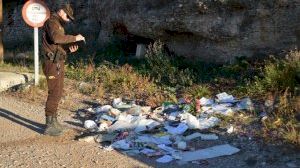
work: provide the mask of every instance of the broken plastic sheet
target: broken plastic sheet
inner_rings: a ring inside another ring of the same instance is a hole
[[[230,116],[234,114],[235,111],[229,106],[232,106],[232,104],[231,104],[225,103],[227,104],[216,104],[212,106],[212,111],[205,112],[207,113],[211,113],[209,112],[216,114],[222,114],[226,116]]]
[[[130,148],[130,144],[124,139],[122,140],[120,140],[113,143],[110,145],[115,149],[129,150]]]
[[[113,122],[117,120],[113,117],[105,114],[101,116],[101,120],[102,119]]]
[[[107,105],[103,105],[105,106],[97,107],[95,110],[95,112],[98,113],[108,113],[109,111],[112,107],[113,106]]]
[[[231,155],[236,153],[240,151],[240,149],[234,147],[228,144],[224,144],[226,145],[221,145],[215,146],[208,148],[194,151],[188,152],[183,152],[182,155],[182,159],[181,161],[187,162],[197,160],[201,160],[206,159],[213,158],[221,156]]]
[[[172,156],[168,155],[164,155],[163,157],[157,159],[156,162],[163,163],[168,163],[174,160]]]
[[[144,116],[135,116],[123,114],[120,114],[115,123],[111,126],[108,129],[109,132],[127,130],[133,130],[136,132],[140,132],[153,129],[154,128],[160,125],[160,123],[151,119],[146,119],[146,117]]]
[[[135,141],[136,142],[149,143],[153,143],[158,145],[161,144],[169,145],[173,143],[170,140],[170,135],[167,135],[158,137],[146,134],[144,134],[139,136],[138,137]]]
[[[200,105],[203,106],[209,106],[213,104],[215,102],[211,99],[208,99],[204,97],[203,96],[200,100]]]
[[[219,121],[219,119],[215,117],[206,118],[202,118],[198,119],[196,117],[189,113],[183,113],[185,114],[181,114],[181,119],[185,121],[182,122],[186,122],[186,123],[190,129],[207,129],[213,127],[217,125]]]
[[[169,154],[175,153],[177,150],[173,149],[173,148],[168,146],[164,144],[159,144],[157,147],[163,150]]]
[[[165,130],[166,129],[168,133],[175,135],[179,135],[183,134],[186,130],[188,130],[189,127],[184,123],[180,123],[177,127],[173,127],[168,125],[165,126]]]
[[[252,103],[251,99],[247,97],[248,98],[245,98],[241,100],[237,103],[236,108],[239,110],[246,110],[253,111],[254,109],[253,103]]]
[[[157,151],[155,151],[155,150],[147,148],[145,148],[140,151],[140,152],[146,155],[151,154]]]
[[[131,104],[127,104],[121,101],[123,100],[121,98],[117,98],[113,100],[113,107],[122,111],[130,109],[132,106]]]
[[[173,112],[168,115],[168,120],[173,121],[175,121],[177,117],[179,114],[179,112]]]
[[[216,117],[209,117],[211,118],[206,119],[208,118],[200,118],[199,121],[200,125],[199,123],[199,129],[206,129],[211,128],[215,126],[219,123],[220,119],[219,119]]]
[[[133,131],[138,132],[140,132],[148,130],[151,130],[160,125],[160,123],[151,119],[146,119],[142,118],[138,120],[137,120],[135,124],[135,130]]]
[[[119,120],[114,123],[114,124],[107,128],[108,133],[109,132],[120,131],[130,130],[134,129],[134,126],[129,122],[121,120]]]
[[[112,133],[114,134],[100,134],[95,137],[95,141],[100,143],[101,142],[112,142],[116,138],[118,134],[116,133]]]
[[[181,120],[185,120],[186,124],[188,125],[189,129],[197,129],[199,128],[199,124],[200,124],[198,119],[196,117],[189,113],[182,113],[184,114],[180,114]]]
[[[236,102],[235,98],[231,95],[230,95],[225,92],[215,95],[217,96],[217,102],[222,103],[235,103]]]
[[[219,137],[215,134],[204,134],[200,133],[196,132],[198,133],[194,133],[183,138],[187,141],[189,141],[200,137],[202,141],[203,140],[217,140],[218,138]]]

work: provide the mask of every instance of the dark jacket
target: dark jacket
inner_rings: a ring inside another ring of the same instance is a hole
[[[70,35],[65,35],[65,31],[63,25],[62,27],[63,20],[55,13],[51,14],[50,18],[45,22],[44,26],[44,30],[42,38],[42,54],[46,56],[47,54],[51,52],[55,55],[59,55],[62,57],[59,59],[65,59],[68,51],[68,49],[65,49],[64,45],[71,43],[76,42],[76,36]]]

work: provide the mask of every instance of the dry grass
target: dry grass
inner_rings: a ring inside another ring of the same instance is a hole
[[[75,79],[87,81],[91,82],[96,85],[95,91],[100,99],[122,97],[128,99],[136,99],[137,101],[154,107],[159,105],[164,101],[172,97],[168,94],[165,94],[163,90],[153,82],[153,81],[149,76],[141,75],[135,72],[131,66],[127,64],[123,66],[118,66],[109,64],[107,65],[102,65],[96,68],[92,65],[88,65],[85,67],[80,69],[78,68],[68,68],[67,76],[71,77],[75,77]]]
[[[296,116],[299,111],[297,111],[297,103],[295,103],[299,97],[297,96],[293,96],[289,90],[290,89],[286,89],[286,91],[278,96],[275,101],[273,109],[271,112],[269,119],[268,119],[262,123],[264,124],[263,130],[263,134],[266,139],[276,140],[280,139],[290,143],[296,144],[296,145],[300,146],[300,124],[298,120],[297,122]]]

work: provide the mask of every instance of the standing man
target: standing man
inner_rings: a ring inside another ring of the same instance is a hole
[[[78,45],[72,45],[66,48],[62,46],[79,41],[85,41],[85,38],[80,34],[75,36],[71,35],[66,35],[63,25],[68,22],[74,19],[73,14],[73,10],[69,4],[65,4],[60,6],[56,12],[52,14],[49,19],[45,22],[44,27],[44,32],[42,38],[42,54],[44,55],[43,70],[46,77],[48,88],[48,95],[45,109],[46,123],[45,135],[56,136],[61,135],[63,131],[63,127],[59,123],[57,119],[57,111],[58,105],[61,99],[63,90],[64,82],[64,63],[68,53],[72,53],[78,51]]]

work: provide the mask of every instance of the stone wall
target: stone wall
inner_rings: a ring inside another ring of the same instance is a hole
[[[118,0],[73,0],[72,3],[75,7],[76,21],[74,24],[69,26],[69,31],[73,33],[82,32],[86,35],[90,46],[97,48],[104,47],[111,39],[115,35],[130,43],[147,43],[152,40],[156,40],[161,39],[168,47],[171,52],[193,59],[199,58],[203,60],[217,62],[225,62],[233,60],[236,57],[244,56],[249,57],[260,56],[277,53],[283,50],[290,50],[300,45],[300,0],[162,0],[132,0],[128,1]],[[21,19],[20,14],[21,5],[17,4],[11,10],[5,10],[5,43],[17,43],[31,38],[31,32]],[[51,7],[55,4],[51,1],[47,1]],[[12,19],[14,24],[10,24],[9,15]]]

